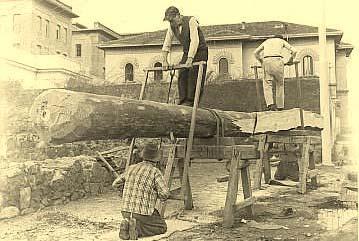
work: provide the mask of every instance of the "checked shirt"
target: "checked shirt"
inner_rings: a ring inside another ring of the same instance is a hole
[[[126,172],[120,175],[114,182],[113,186],[115,186],[122,182],[125,182],[123,193],[122,204],[122,211],[132,212],[143,215],[152,215],[158,198],[161,200],[166,200],[169,196],[169,191],[164,181],[163,176],[159,169],[155,167],[150,163],[152,162],[144,161],[137,164],[130,166]]]

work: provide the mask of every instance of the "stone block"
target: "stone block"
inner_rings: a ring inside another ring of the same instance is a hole
[[[63,205],[64,204],[64,200],[61,198],[57,199],[51,201],[51,205],[56,205],[54,206],[59,205]]]
[[[31,188],[29,187],[25,187],[27,188],[21,188],[20,191],[20,201],[19,199],[20,210],[22,210],[30,207],[31,199]]]
[[[101,192],[103,188],[102,189],[102,184],[100,183],[89,183],[89,191],[91,195],[98,195],[100,192],[101,194]]]
[[[20,213],[19,209],[17,207],[13,206],[10,206],[3,208],[0,213],[0,220],[5,219],[7,219],[15,217],[19,215]]]
[[[54,175],[51,181],[50,182],[50,186],[52,190],[57,191],[66,191],[68,188],[68,184],[65,180],[65,176],[62,173],[62,171],[56,170]]]
[[[20,187],[10,185],[8,190],[7,193],[8,200],[7,198],[8,205],[14,206],[18,207],[19,206],[20,194]]]
[[[2,192],[0,192],[0,210],[6,206],[7,202],[7,197],[6,193]]]
[[[8,180],[6,176],[0,176],[0,192],[6,192],[8,189]]]
[[[21,211],[20,215],[26,215],[32,213],[33,213],[37,210],[34,208],[26,208],[22,210]]]

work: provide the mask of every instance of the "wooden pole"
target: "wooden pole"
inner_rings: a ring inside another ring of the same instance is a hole
[[[256,97],[257,103],[257,109],[258,111],[262,111],[261,100],[260,90],[259,83],[258,70],[258,66],[253,66],[254,70],[256,85],[256,91],[257,99]]]
[[[320,53],[319,57],[320,65],[320,104],[321,114],[323,118],[322,143],[322,163],[326,165],[332,165],[331,154],[332,150],[331,139],[330,114],[329,109],[329,95],[328,72],[328,63],[327,54],[326,47],[327,49],[326,38],[326,31],[325,0],[322,0],[322,16],[321,23],[319,27],[319,43]]]
[[[192,200],[192,196],[186,189],[188,188],[186,184],[189,183],[189,165],[192,148],[194,134],[196,122],[196,117],[199,101],[203,71],[203,65],[205,64],[200,64],[199,67],[198,75],[197,79],[195,96],[193,109],[192,110],[192,115],[190,128],[189,135],[187,143],[186,154],[184,162],[184,170],[182,184],[184,197],[185,205],[185,209],[192,209],[193,205]]]
[[[297,91],[298,89],[297,96],[297,107],[298,107],[300,111],[300,115],[301,129],[304,129],[304,119],[302,103],[303,99],[302,92],[302,85],[300,77],[299,79],[299,75],[298,66],[299,62],[296,62],[294,63],[295,67],[295,73],[297,81]]]

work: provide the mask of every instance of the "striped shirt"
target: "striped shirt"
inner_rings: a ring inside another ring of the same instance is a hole
[[[154,167],[152,163],[147,161],[144,161],[137,164],[130,166],[126,172],[122,174],[114,181],[113,186],[116,187],[121,183],[125,182],[123,193],[122,204],[122,211],[132,212],[137,214],[146,215],[152,215],[158,198],[164,201],[169,197],[169,191],[164,181],[163,175],[158,168]]]

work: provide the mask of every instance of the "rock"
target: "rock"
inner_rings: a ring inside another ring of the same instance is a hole
[[[50,185],[52,190],[60,191],[64,191],[67,190],[67,184],[65,180],[65,176],[62,173],[62,171],[56,170],[54,175],[51,181],[50,180]]]
[[[61,198],[57,199],[52,201],[52,205],[56,205],[54,206],[58,205],[62,205],[64,202],[65,201]]]
[[[16,186],[10,185],[7,192],[7,199],[8,205],[13,206],[19,207],[20,195],[20,187]]]
[[[20,214],[22,215],[26,215],[32,213],[33,213],[37,210],[33,208],[26,208],[22,210]]]
[[[40,203],[44,205],[46,207],[50,205],[50,204],[47,198],[42,198],[44,199],[41,199]]]
[[[6,176],[0,176],[0,192],[6,192],[8,189],[8,181]]]
[[[7,196],[5,193],[1,192],[0,193],[0,210],[4,207],[6,206],[6,202]]]
[[[96,195],[102,192],[102,184],[100,183],[89,183],[89,190],[91,195]]]
[[[31,199],[31,188],[29,187],[24,188],[20,189],[20,201],[19,199],[20,210],[25,209],[29,207],[30,207]]]
[[[20,213],[19,209],[17,207],[13,206],[8,206],[10,207],[6,207],[1,210],[0,215],[0,220],[5,219],[12,218],[18,216]]]

